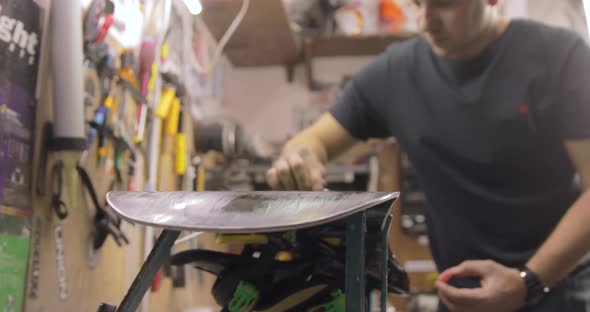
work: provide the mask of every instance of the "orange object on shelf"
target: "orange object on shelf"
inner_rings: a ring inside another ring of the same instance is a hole
[[[344,35],[355,36],[360,35],[363,31],[363,27],[364,19],[363,15],[359,9],[357,5],[348,5],[341,8],[335,12],[335,18],[337,23],[340,30]]]
[[[395,0],[381,0],[379,4],[380,21],[381,29],[388,32],[392,33],[396,33],[401,26],[405,23],[405,15],[401,7],[397,4]]]

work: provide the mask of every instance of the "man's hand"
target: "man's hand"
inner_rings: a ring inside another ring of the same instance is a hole
[[[306,146],[301,146],[293,151],[285,154],[278,159],[274,164],[272,168],[268,170],[266,176],[268,184],[275,190],[289,190],[320,191],[324,189],[326,184],[324,177],[326,169],[318,156],[314,153],[312,149]]]
[[[516,311],[525,305],[526,295],[526,290],[524,282],[518,270],[506,267],[493,261],[466,261],[455,267],[448,269],[441,274],[439,279],[436,284],[439,291],[439,296],[446,306],[453,312],[471,312],[475,311],[480,312],[512,312]],[[481,280],[481,288],[470,289],[456,288],[447,284],[447,281],[453,277],[479,277]]]

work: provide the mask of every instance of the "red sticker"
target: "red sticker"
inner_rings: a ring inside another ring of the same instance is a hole
[[[453,277],[453,273],[450,271],[444,271],[439,277],[439,281],[446,283]]]

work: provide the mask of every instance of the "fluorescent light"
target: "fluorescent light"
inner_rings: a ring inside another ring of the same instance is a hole
[[[200,0],[184,0],[184,2],[186,6],[190,13],[194,15],[198,15],[202,10],[202,6]]]
[[[585,16],[586,22],[588,28],[588,32],[590,35],[590,1],[588,0],[584,0],[583,3]]]

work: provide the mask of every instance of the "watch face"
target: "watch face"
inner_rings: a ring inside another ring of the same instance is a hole
[[[532,271],[525,269],[520,272],[521,279],[522,277],[524,281],[527,289],[527,299],[526,297],[527,307],[536,306],[541,300],[545,298],[550,291],[550,288],[543,285],[540,279]]]

